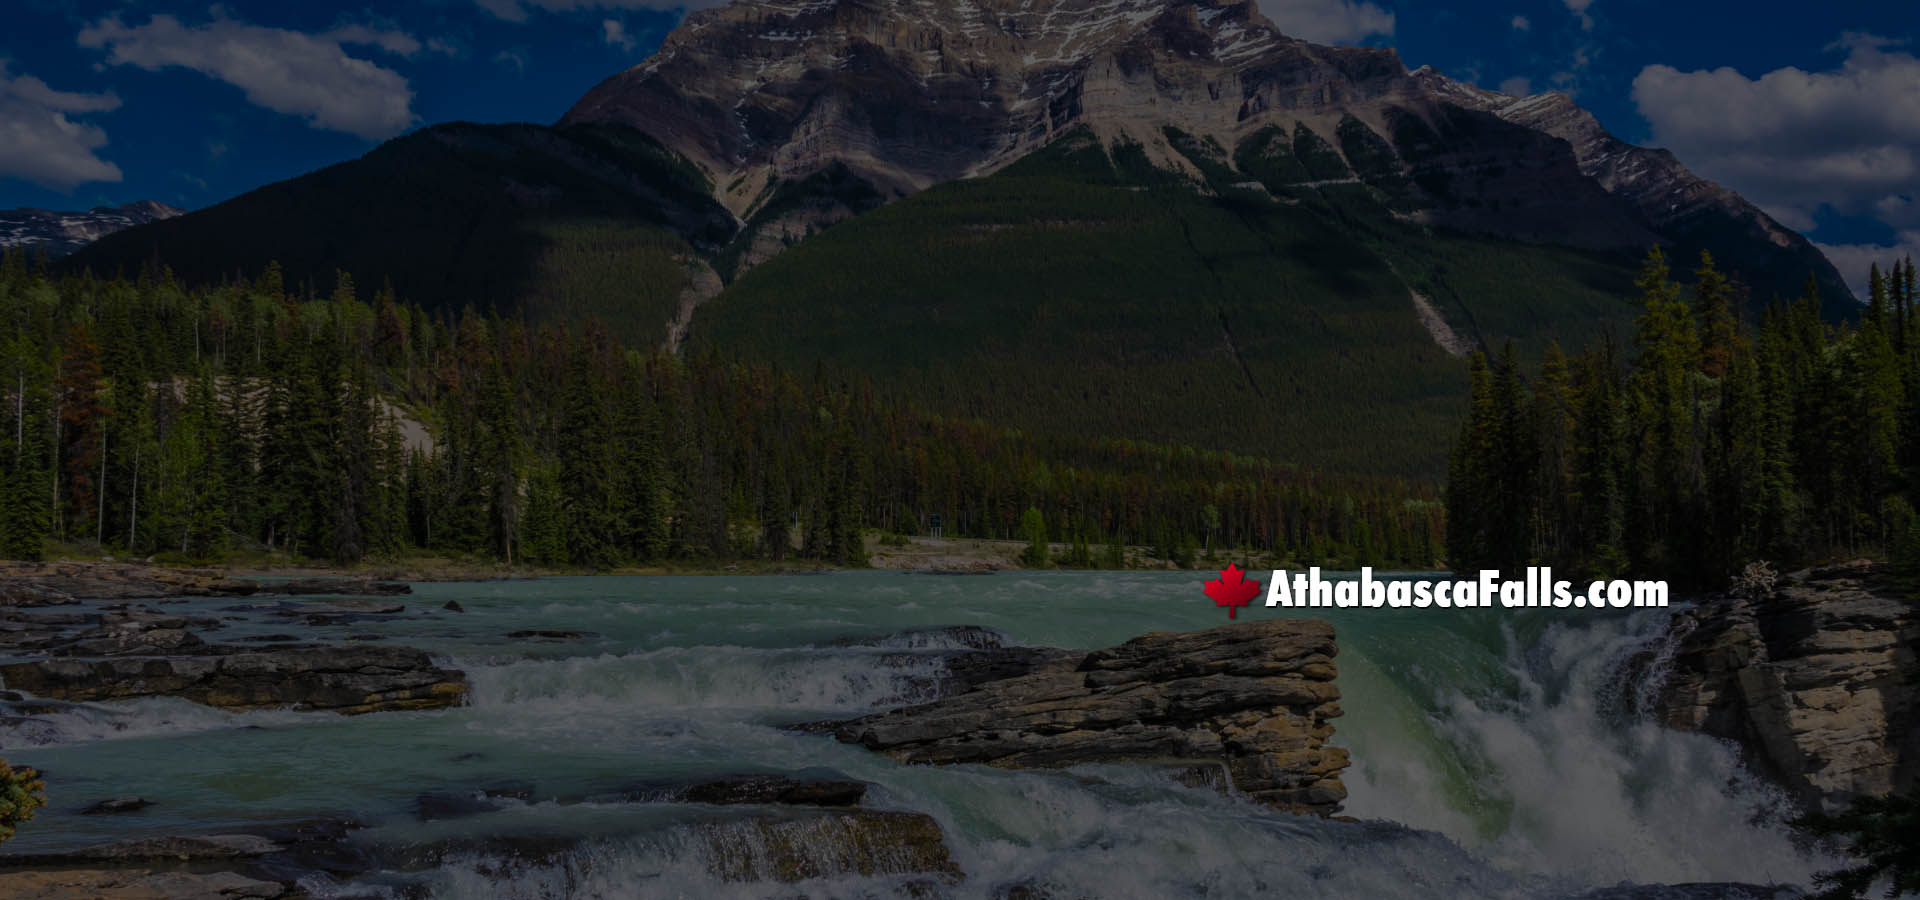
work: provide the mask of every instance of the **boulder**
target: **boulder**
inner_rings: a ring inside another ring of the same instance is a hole
[[[355,714],[386,711],[436,709],[460,704],[467,691],[464,674],[435,666],[427,653],[416,649],[396,646],[358,645],[254,650],[215,656],[151,657],[117,657],[97,660],[47,659],[0,665],[0,681],[7,688],[57,700],[92,702],[156,696],[173,696],[228,710],[288,708]]]
[[[1349,764],[1345,750],[1327,745],[1340,712],[1333,659],[1337,650],[1332,625],[1320,620],[1277,620],[1236,624],[1199,632],[1150,634],[1110,649],[1027,660],[1018,674],[980,681],[935,702],[837,723],[834,736],[909,763],[934,764],[975,763],[1014,768],[1064,767],[1088,763],[1133,762],[1221,770],[1231,789],[1267,805],[1292,812],[1332,816],[1347,795],[1339,774]]]
[[[155,805],[154,802],[140,797],[126,797],[100,801],[89,805],[79,810],[78,815],[98,815],[136,812]]]
[[[1750,760],[1807,802],[1835,812],[1860,796],[1881,796],[1914,788],[1920,768],[1920,633],[1920,603],[1915,602],[1914,576],[1882,565],[1860,562],[1794,573],[1771,585],[1756,584],[1737,595],[1716,596],[1675,614],[1664,650],[1642,661],[1649,672],[1652,711],[1664,725],[1740,742]]]

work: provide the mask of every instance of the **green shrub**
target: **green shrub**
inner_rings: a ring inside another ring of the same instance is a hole
[[[35,770],[26,767],[14,768],[0,758],[0,842],[13,837],[18,826],[33,818],[36,810],[46,804],[45,786]]]

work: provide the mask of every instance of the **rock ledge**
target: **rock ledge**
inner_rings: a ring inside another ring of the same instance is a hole
[[[1191,633],[1154,633],[1091,654],[1039,657],[1026,673],[976,683],[961,693],[930,703],[836,724],[834,736],[913,764],[975,763],[1014,768],[1047,768],[1106,762],[1136,762],[1222,769],[1231,788],[1267,805],[1292,812],[1332,816],[1347,795],[1339,774],[1349,764],[1346,750],[1328,745],[1334,730],[1330,720],[1341,715],[1333,658],[1337,650],[1332,625],[1320,620],[1281,620],[1245,623]]]

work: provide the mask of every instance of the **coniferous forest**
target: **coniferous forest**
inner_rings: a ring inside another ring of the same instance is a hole
[[[1571,358],[1553,347],[1530,378],[1510,348],[1496,360],[1476,353],[1471,360],[1472,405],[1450,459],[1447,558],[1456,572],[1546,564],[1587,577],[1663,577],[1685,584],[1718,585],[1747,563],[1762,561],[1786,565],[1852,555],[1920,556],[1920,331],[1920,293],[1912,260],[1872,272],[1869,301],[1857,321],[1837,325],[1822,321],[1816,285],[1797,301],[1771,303],[1757,324],[1738,321],[1744,291],[1702,254],[1689,288],[1678,284],[1666,258],[1655,250],[1637,278],[1641,308],[1629,348],[1605,338]]]
[[[0,388],[7,444],[0,453],[0,558],[37,559],[51,546],[186,562],[259,551],[342,564],[420,554],[592,569],[686,561],[807,559],[854,566],[866,560],[863,533],[920,534],[937,515],[948,537],[1031,539],[1036,521],[1052,541],[1071,545],[1062,566],[1128,565],[1148,546],[1154,557],[1190,564],[1195,548],[1260,552],[1301,564],[1433,566],[1444,536],[1438,491],[1398,480],[1324,476],[1267,460],[1090,435],[1041,434],[927,414],[870,383],[709,355],[685,357],[620,345],[598,325],[570,329],[477,313],[437,314],[381,290],[363,292],[343,273],[329,291],[285,284],[277,268],[208,288],[184,286],[157,264],[136,279],[53,278],[14,251],[0,266]]]

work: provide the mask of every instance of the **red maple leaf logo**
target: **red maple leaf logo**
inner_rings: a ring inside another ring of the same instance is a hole
[[[1220,572],[1221,577],[1216,580],[1210,580],[1203,583],[1204,594],[1215,600],[1216,606],[1228,607],[1230,619],[1237,619],[1237,608],[1248,605],[1262,590],[1259,582],[1244,579],[1244,572],[1231,562],[1228,567]]]

